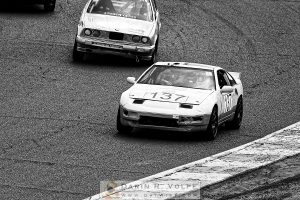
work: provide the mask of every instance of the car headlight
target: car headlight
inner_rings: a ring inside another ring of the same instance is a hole
[[[132,37],[132,41],[135,42],[139,42],[140,40],[140,36],[135,35],[133,36]]]
[[[95,37],[99,37],[100,35],[100,31],[98,30],[93,30],[92,35]]]
[[[184,125],[190,125],[202,123],[203,117],[202,115],[198,116],[193,116],[195,117],[187,116],[180,116],[179,119],[179,124]]]
[[[90,36],[92,33],[93,32],[89,29],[85,29],[84,32],[85,35]]]
[[[81,27],[83,26],[83,21],[79,21],[78,26],[82,26]]]
[[[142,37],[141,39],[142,43],[147,43],[149,40],[149,38],[147,37]]]

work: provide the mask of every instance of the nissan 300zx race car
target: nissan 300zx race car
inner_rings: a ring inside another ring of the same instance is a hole
[[[219,125],[225,123],[229,128],[238,129],[241,125],[243,114],[243,89],[239,72],[228,72],[220,67],[195,63],[171,62],[157,62],[146,70],[136,81],[134,77],[128,77],[127,82],[134,84],[128,90],[122,93],[117,118],[117,129],[119,133],[129,133],[135,128],[144,128],[176,131],[199,132],[199,135],[204,135],[207,139],[212,140],[217,136]]]
[[[73,59],[76,61],[81,61],[86,53],[105,53],[129,56],[136,58],[136,61],[144,60],[152,64],[156,61],[157,50],[158,46],[159,32],[161,25],[159,12],[156,6],[155,0],[90,0],[84,8],[79,22],[77,34],[74,45],[73,52]]]

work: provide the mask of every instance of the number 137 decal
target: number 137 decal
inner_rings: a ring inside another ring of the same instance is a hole
[[[224,105],[223,109],[223,113],[230,111],[232,108],[232,96],[229,94],[223,96]]]
[[[145,93],[145,96],[144,97],[146,98],[159,100],[172,101],[180,102],[184,102],[186,101],[188,97],[184,95],[174,94],[166,92],[154,92],[150,93]]]

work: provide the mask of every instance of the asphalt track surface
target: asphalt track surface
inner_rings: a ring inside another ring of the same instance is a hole
[[[40,6],[29,6],[13,4],[0,7],[0,192],[0,199],[81,199],[99,193],[100,180],[125,180],[132,181],[224,151],[262,137],[277,130],[299,121],[300,117],[299,83],[300,71],[300,1],[268,0],[175,0],[157,0],[162,20],[158,59],[162,61],[182,61],[203,63],[221,66],[228,70],[241,72],[244,86],[244,116],[242,128],[237,131],[222,129],[217,139],[212,142],[197,139],[192,135],[140,130],[131,135],[118,136],[115,125],[119,98],[122,92],[131,86],[125,82],[127,76],[138,76],[148,67],[144,65],[135,65],[134,60],[106,55],[91,55],[82,63],[74,63],[71,57],[76,28],[85,0],[58,0],[55,13],[45,13]]]

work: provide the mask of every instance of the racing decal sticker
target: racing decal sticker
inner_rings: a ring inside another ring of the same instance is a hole
[[[145,99],[151,99],[161,101],[179,102],[186,102],[186,101],[188,98],[188,96],[173,93],[163,92],[146,92],[144,96]]]
[[[223,96],[224,107],[223,108],[223,113],[225,113],[231,110],[232,108],[232,98],[231,94],[227,94]]]

